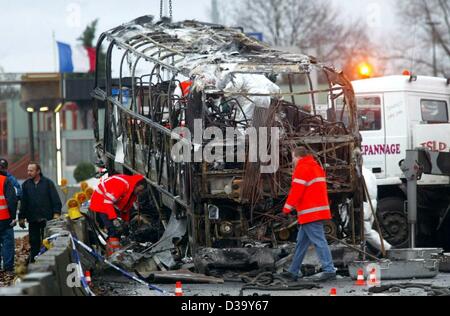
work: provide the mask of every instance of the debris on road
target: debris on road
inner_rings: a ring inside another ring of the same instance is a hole
[[[439,271],[442,273],[450,273],[450,253],[446,253],[442,254],[437,254],[432,256],[432,259],[436,259],[439,260]]]
[[[383,292],[397,293],[402,290],[411,289],[420,289],[428,293],[428,296],[450,296],[450,287],[443,287],[433,286],[432,284],[412,283],[402,283],[400,284],[395,284],[385,285],[378,287],[374,287],[369,289],[369,293],[376,294],[385,293]]]
[[[281,250],[269,248],[244,248],[226,249],[204,248],[199,251],[194,259],[196,268],[202,273],[213,275],[220,274],[224,271],[239,271],[243,272],[247,271],[268,270],[274,270],[277,259],[281,255]]]
[[[250,277],[247,275],[242,275],[242,280],[245,284],[242,288],[240,292],[240,296],[243,296],[243,292],[246,290],[274,291],[296,291],[316,289],[321,289],[322,287],[316,283],[303,281],[293,282],[289,282],[280,276],[271,272],[264,272],[259,274],[255,277]]]
[[[225,280],[218,278],[212,277],[201,274],[197,274],[187,270],[180,270],[176,271],[168,271],[154,272],[147,275],[138,275],[143,279],[150,283],[159,284],[173,284],[178,281],[187,284],[223,284]]]

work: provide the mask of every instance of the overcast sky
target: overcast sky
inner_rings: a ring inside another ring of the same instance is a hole
[[[57,40],[73,44],[89,22],[99,17],[99,31],[104,31],[143,15],[148,14],[159,16],[159,0],[0,0],[1,5],[0,16],[0,65],[7,72],[20,72],[55,71],[55,55],[52,34],[54,30]],[[382,33],[387,31],[394,26],[395,22],[393,7],[394,0],[375,0],[371,1],[357,0],[332,0],[335,5],[341,8],[344,17],[349,19],[365,17],[374,36],[379,38]],[[210,0],[174,0],[174,20],[194,19],[209,21],[209,14]]]

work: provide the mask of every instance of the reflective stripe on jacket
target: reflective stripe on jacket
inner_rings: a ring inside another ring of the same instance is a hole
[[[6,199],[4,190],[7,177],[5,176],[0,175],[0,221],[3,221],[11,219],[7,201]]]
[[[145,178],[140,175],[131,176],[121,175],[115,175],[111,177],[101,181],[94,193],[91,200],[90,208],[93,212],[106,214],[110,220],[115,220],[118,216],[116,209],[120,212],[121,217],[125,220],[129,220],[129,213],[137,199],[134,193],[136,185]]]
[[[313,156],[307,156],[299,161],[294,173],[290,192],[283,210],[284,213],[288,214],[295,210],[297,211],[298,219],[299,224],[303,225],[314,222],[331,220],[332,218],[329,202],[326,178],[325,172],[321,166],[316,161]]]

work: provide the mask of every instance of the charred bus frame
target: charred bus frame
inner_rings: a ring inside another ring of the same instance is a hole
[[[96,51],[100,52],[105,41],[109,42],[106,57],[106,69],[98,69],[94,92],[95,136],[98,143],[97,152],[109,170],[145,175],[151,187],[151,194],[159,210],[165,209],[188,219],[189,243],[193,250],[204,247],[243,247],[252,242],[275,243],[292,238],[289,227],[278,214],[289,189],[292,170],[289,150],[299,145],[308,146],[327,170],[329,192],[335,220],[327,226],[327,233],[336,237],[351,239],[354,245],[365,238],[358,228],[362,216],[358,216],[363,194],[359,170],[361,166],[360,145],[361,139],[358,128],[354,93],[350,82],[341,72],[320,63],[310,56],[281,52],[245,35],[236,29],[192,21],[173,23],[169,21],[155,22],[151,16],[145,16],[101,34]],[[258,172],[259,163],[212,164],[205,162],[175,163],[171,156],[171,149],[178,139],[174,135],[174,128],[184,126],[191,130],[195,119],[201,119],[204,128],[213,126],[219,128],[278,127],[283,131],[280,140],[280,168],[275,174],[265,175]],[[276,93],[250,93],[246,91],[228,92],[214,84],[208,85],[200,79],[202,72],[198,70],[212,68],[219,76],[227,71],[234,77],[240,74],[282,78],[288,87],[288,91]],[[236,121],[236,111],[243,111],[239,101],[254,97],[271,97],[270,109],[256,108],[252,120]],[[344,229],[338,208],[352,199],[351,223]],[[190,80],[193,88],[187,97],[175,93],[182,80]],[[328,84],[323,88],[314,87],[310,74],[314,71],[320,72]],[[105,107],[105,125],[102,139],[98,116],[100,107]],[[118,58],[118,80],[113,80],[113,64],[116,50],[122,54]],[[298,105],[298,97],[309,97],[311,107],[310,111]],[[321,93],[328,99],[325,108],[317,102]],[[300,80],[307,84],[303,90],[297,91],[294,84]],[[145,73],[138,76],[139,68],[145,62]],[[117,157],[117,151],[123,147],[123,160]]]

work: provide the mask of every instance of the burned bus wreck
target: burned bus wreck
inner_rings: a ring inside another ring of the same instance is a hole
[[[327,224],[327,233],[333,240],[340,239],[358,246],[362,240],[360,211],[363,196],[360,174],[360,137],[357,124],[355,99],[351,84],[342,73],[306,55],[285,53],[247,36],[237,29],[190,21],[175,23],[168,21],[155,22],[152,16],[145,16],[104,33],[99,40],[97,52],[106,47],[106,69],[99,69],[96,75],[96,87],[93,93],[98,155],[110,173],[143,174],[150,186],[148,195],[166,231],[160,240],[140,253],[146,258],[152,258],[166,269],[173,269],[193,259],[201,272],[207,264],[225,265],[227,254],[235,256],[235,265],[248,265],[247,257],[266,256],[265,249],[278,249],[285,243],[295,240],[296,219],[286,219],[280,214],[291,184],[292,168],[291,150],[300,145],[308,147],[327,170],[327,179],[334,220]],[[327,85],[316,86],[312,75],[320,76]],[[340,211],[342,205],[349,205],[345,219]]]

